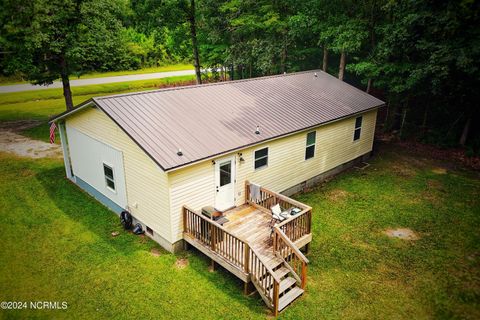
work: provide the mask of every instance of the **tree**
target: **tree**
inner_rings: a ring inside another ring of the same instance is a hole
[[[197,38],[196,25],[196,9],[194,0],[190,0],[188,5],[186,2],[182,2],[184,11],[188,21],[190,28],[190,35],[192,43],[193,56],[196,78],[197,84],[202,84],[201,75],[201,69],[199,57],[198,42]]]
[[[26,2],[4,1],[2,17],[2,37],[5,41],[5,49],[13,51],[6,59],[7,68],[22,72],[32,83],[40,85],[47,85],[60,78],[63,85],[63,92],[67,109],[73,109],[72,93],[70,87],[69,76],[73,73],[80,73],[86,70],[96,67],[95,62],[102,62],[106,58],[112,57],[117,47],[115,34],[122,27],[113,11],[118,8],[117,2],[112,0],[37,0]]]
[[[360,20],[356,19],[350,19],[344,16],[340,16],[333,20],[333,22],[331,26],[325,29],[322,33],[323,34],[322,38],[333,39],[330,46],[331,50],[340,55],[340,60],[338,78],[343,81],[347,54],[359,52],[364,40],[367,38],[367,34],[364,23]]]
[[[135,17],[139,22],[140,29],[148,33],[165,28],[173,31],[176,35],[175,40],[179,43],[184,43],[184,37],[188,34],[192,55],[191,55],[194,65],[197,84],[202,84],[198,38],[197,35],[197,6],[195,0],[133,0],[132,7],[135,13]]]

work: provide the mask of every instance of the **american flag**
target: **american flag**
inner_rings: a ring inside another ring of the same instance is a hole
[[[50,143],[53,144],[55,143],[55,129],[57,128],[55,122],[52,122],[50,128]]]

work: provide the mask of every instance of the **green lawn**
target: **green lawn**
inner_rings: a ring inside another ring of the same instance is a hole
[[[174,65],[167,65],[163,66],[146,68],[135,70],[116,71],[108,72],[96,72],[84,74],[79,77],[72,75],[70,76],[70,80],[79,79],[100,78],[105,77],[117,76],[137,74],[142,74],[162,72],[175,71],[187,70],[194,69],[194,66],[190,64],[176,64]],[[0,85],[9,85],[16,84],[29,83],[17,77],[6,77],[0,76]]]
[[[306,294],[279,316],[284,319],[360,318],[365,319],[385,319],[480,318],[480,181],[478,173],[453,168],[452,164],[426,159],[427,155],[413,155],[398,147],[384,146],[368,168],[362,171],[352,170],[339,176],[322,187],[295,197],[313,207],[313,236]],[[149,250],[159,247],[154,242],[122,231],[117,217],[65,179],[61,161],[44,159],[36,161],[0,154],[0,244],[0,301],[52,300],[69,302],[66,311],[0,311],[3,318],[43,317],[88,319],[103,318],[214,319],[264,319],[270,315],[258,295],[248,297],[242,296],[242,283],[225,271],[208,272],[209,260],[195,250],[176,255],[161,250],[158,257],[151,255]],[[421,236],[418,241],[393,240],[382,233],[386,228],[409,227]],[[176,260],[188,258],[188,265],[182,269],[176,267]],[[112,237],[112,231],[120,231],[120,236]]]
[[[25,131],[24,134],[33,138],[48,141],[48,129],[44,131],[43,128],[47,128],[46,121],[52,116],[65,111],[65,103],[62,88],[56,89],[49,89],[37,91],[30,91],[0,94],[0,121],[25,120],[33,119],[42,121],[42,124],[38,127]],[[189,75],[148,80],[144,80],[109,84],[74,87],[72,89],[74,104],[78,104],[92,97],[106,95],[138,91],[150,90],[166,86],[177,85],[191,83],[195,78]]]

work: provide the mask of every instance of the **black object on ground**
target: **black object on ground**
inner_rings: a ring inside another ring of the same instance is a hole
[[[137,223],[133,229],[133,233],[137,235],[143,234],[144,232],[144,231],[141,224],[139,223]]]
[[[122,211],[120,215],[120,220],[125,230],[127,230],[131,229],[133,221],[131,214],[127,211]]]

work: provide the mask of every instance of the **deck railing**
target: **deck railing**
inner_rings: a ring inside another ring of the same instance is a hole
[[[261,257],[254,248],[251,248],[250,253],[250,273],[252,281],[256,287],[260,292],[262,297],[268,305],[274,309],[274,310],[278,310],[279,292],[279,285],[281,280],[269,266],[263,261]]]
[[[277,225],[290,240],[294,242],[303,237],[311,233],[312,208],[302,203],[280,194],[261,187],[258,199],[252,199],[250,192],[250,183],[246,180],[245,197],[247,203],[258,208],[266,212],[271,213],[271,207],[277,204],[284,210],[288,210],[295,207],[301,209],[302,211],[294,216],[282,222]]]
[[[212,220],[204,216],[185,206],[183,206],[183,212],[184,232],[195,239],[232,264],[246,273],[249,273],[249,265],[250,249],[248,243],[242,239],[232,234],[223,228],[223,227]]]
[[[307,265],[309,262],[308,260],[298,248],[286,235],[278,226],[275,226],[273,236],[273,249],[275,254],[286,262],[288,267],[299,283],[302,289],[304,289],[306,285]]]
[[[262,297],[268,305],[276,310],[278,309],[279,293],[279,285],[281,281],[272,269],[262,259],[255,249],[251,248],[247,242],[228,232],[224,228],[208,218],[185,206],[183,208],[184,233],[192,237],[198,241],[204,246],[213,251],[244,272],[250,274],[252,280],[257,288],[261,293]]]

